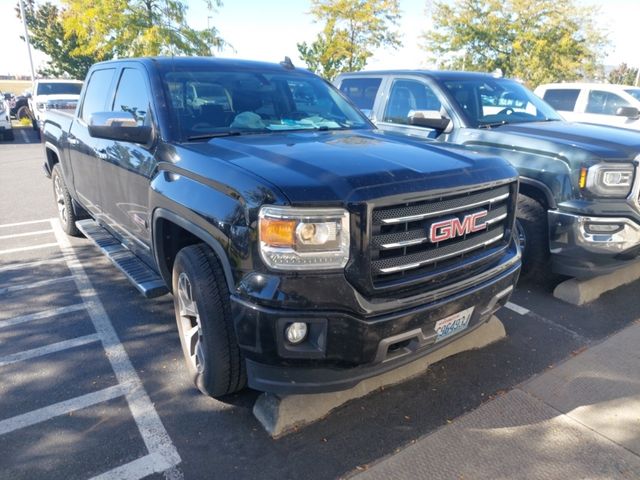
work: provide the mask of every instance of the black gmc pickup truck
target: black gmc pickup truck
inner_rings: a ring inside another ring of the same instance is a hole
[[[520,269],[520,253],[513,235],[518,181],[515,170],[502,159],[442,146],[422,145],[390,138],[378,130],[329,83],[287,61],[274,64],[204,58],[145,58],[95,64],[88,74],[75,115],[49,111],[44,123],[45,171],[51,177],[61,223],[68,234],[85,233],[147,297],[173,292],[178,329],[187,368],[199,390],[218,397],[248,386],[264,391],[307,393],[342,389],[410,361],[479,326],[510,297]]]

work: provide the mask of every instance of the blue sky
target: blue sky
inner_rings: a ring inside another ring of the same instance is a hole
[[[204,0],[188,0],[189,10],[189,23],[195,28],[206,28],[208,16],[212,16],[211,21],[235,50],[227,49],[216,54],[220,56],[272,61],[279,61],[287,54],[296,63],[301,64],[297,54],[296,42],[311,41],[321,28],[307,14],[310,2],[306,0],[227,0],[217,12],[207,12]],[[624,61],[632,65],[640,66],[640,54],[637,50],[638,34],[638,21],[640,17],[640,0],[577,0],[584,5],[600,5],[600,13],[596,20],[604,28],[608,30],[612,44],[607,62],[614,65]],[[424,61],[425,54],[418,46],[419,36],[430,24],[425,12],[426,0],[400,0],[403,16],[401,23],[404,46],[397,51],[381,50],[375,53],[366,68],[413,68],[430,66]],[[13,13],[16,0],[0,0],[0,74],[12,73],[27,74],[29,70],[24,44],[19,38],[22,26]],[[35,53],[36,64],[44,60],[44,55]]]

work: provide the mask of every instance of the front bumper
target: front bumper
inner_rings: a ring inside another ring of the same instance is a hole
[[[624,217],[612,217],[586,216],[556,211],[549,211],[550,250],[552,257],[554,271],[561,274],[577,277],[587,277],[600,275],[612,272],[626,265],[637,258],[640,253],[640,225],[634,221]],[[616,226],[616,230],[609,232],[596,232],[597,227],[603,225]]]
[[[494,312],[506,303],[517,281],[520,268],[520,254],[516,249],[510,266],[497,275],[451,296],[409,309],[366,318],[343,312],[310,310],[292,311],[261,307],[234,296],[232,304],[238,340],[246,359],[249,386],[259,390],[283,394],[317,393],[341,390],[353,387],[363,380],[406,364],[443,346],[456,338],[468,334],[487,321]],[[435,324],[438,320],[472,307],[473,312],[467,329],[436,344]],[[284,327],[292,321],[303,321],[309,324],[309,338],[300,346],[289,346],[284,339]]]

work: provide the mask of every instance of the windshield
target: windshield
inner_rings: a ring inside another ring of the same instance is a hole
[[[339,93],[320,78],[301,71],[275,71],[244,70],[238,71],[222,70],[212,67],[208,69],[167,71],[162,76],[173,114],[172,119],[177,125],[184,139],[230,134],[301,130],[324,130],[370,128],[369,124],[365,117],[347,102]]]
[[[550,106],[519,83],[515,81],[506,79],[497,79],[476,78],[472,79],[448,80],[443,83],[452,100],[465,115],[472,127],[486,127],[529,122],[557,120],[561,120],[559,114]]]
[[[640,89],[626,89],[625,91],[636,99],[640,101]]]
[[[42,82],[38,83],[36,95],[51,95],[66,94],[79,95],[81,91],[82,85],[81,83],[74,83],[52,82]]]

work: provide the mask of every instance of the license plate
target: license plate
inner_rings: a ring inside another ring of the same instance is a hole
[[[470,308],[449,316],[436,322],[435,329],[437,336],[435,341],[436,343],[464,330],[468,327],[474,308],[475,307],[470,307]]]

